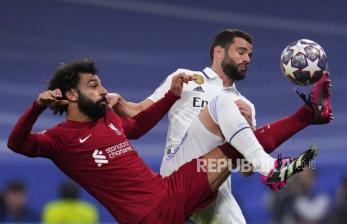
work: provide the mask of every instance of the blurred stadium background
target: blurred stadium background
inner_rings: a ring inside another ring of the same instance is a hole
[[[250,1],[173,0],[169,1],[149,0],[127,1],[123,0],[0,0],[0,7],[0,158],[0,188],[10,179],[19,178],[26,182],[28,188],[30,205],[40,211],[46,202],[57,197],[57,185],[66,178],[51,162],[43,159],[31,159],[15,154],[7,149],[6,145],[8,134],[19,116],[46,86],[46,82],[59,63],[79,58],[92,57],[99,64],[100,72],[104,85],[111,91],[120,93],[129,100],[139,101],[150,94],[166,76],[178,68],[187,68],[199,71],[209,64],[208,48],[215,34],[223,28],[234,27],[252,33],[254,37],[254,55],[246,79],[238,84],[238,89],[255,104],[257,112],[257,122],[259,126],[294,112],[302,103],[293,90],[294,86],[285,79],[280,70],[279,61],[281,52],[287,44],[301,38],[311,39],[319,43],[327,52],[333,87],[333,102],[335,119],[331,124],[323,126],[311,126],[291,139],[273,154],[294,155],[303,150],[310,144],[315,144],[321,149],[316,164],[319,175],[315,189],[326,192],[333,200],[336,188],[347,171],[347,156],[346,152],[347,138],[346,86],[347,18],[345,1],[315,1],[311,0],[298,2],[269,0],[261,3]],[[271,217],[264,204],[264,198],[268,190],[260,183],[257,175],[247,178],[233,174],[233,190],[249,223],[266,223]],[[133,143],[148,164],[157,172],[161,161],[166,134],[167,120],[164,120],[146,136]],[[60,121],[64,117],[55,117],[47,110],[37,123],[35,130],[42,130]],[[113,222],[112,216],[84,191],[83,198],[96,204],[100,210],[100,222]],[[309,92],[309,87],[298,90]]]

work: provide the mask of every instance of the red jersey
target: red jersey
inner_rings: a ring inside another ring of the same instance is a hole
[[[140,157],[128,140],[140,137],[152,128],[163,117],[178,98],[169,91],[162,99],[144,111],[132,118],[121,118],[111,109],[107,110],[106,115],[98,120],[89,122],[79,122],[67,120],[52,128],[39,133],[30,133],[36,120],[45,108],[35,102],[18,121],[9,138],[8,147],[18,153],[31,157],[45,157],[51,159],[59,169],[78,183],[106,207],[116,220],[121,223],[137,223],[166,197],[167,191],[162,177],[151,170]]]

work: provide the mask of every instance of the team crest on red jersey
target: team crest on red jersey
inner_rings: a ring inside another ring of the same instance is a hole
[[[113,123],[110,123],[108,126],[109,128],[115,131],[117,135],[122,135],[122,134],[119,130],[119,129],[114,126]]]

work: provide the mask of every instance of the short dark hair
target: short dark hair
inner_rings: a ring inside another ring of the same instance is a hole
[[[71,181],[66,181],[68,182],[63,182],[60,186],[59,190],[60,198],[67,199],[78,199],[79,197],[79,187],[75,183]]]
[[[6,184],[5,189],[4,191],[7,192],[26,192],[26,188],[24,183],[22,181],[18,180],[12,180]]]
[[[93,74],[98,74],[98,70],[96,65],[93,59],[82,59],[74,61],[65,64],[61,64],[58,68],[54,73],[53,76],[49,82],[48,87],[49,90],[53,90],[59,88],[62,93],[62,99],[67,99],[65,93],[69,90],[77,87],[80,79],[80,74],[84,73]],[[66,104],[61,106],[57,106],[53,108],[54,114],[62,114],[68,110]]]
[[[210,57],[212,61],[213,59],[214,48],[217,46],[220,46],[225,49],[228,49],[229,47],[233,42],[235,37],[237,37],[241,38],[245,40],[251,44],[253,44],[253,39],[251,35],[250,34],[237,29],[225,29],[218,33],[214,39],[214,40],[210,48]]]

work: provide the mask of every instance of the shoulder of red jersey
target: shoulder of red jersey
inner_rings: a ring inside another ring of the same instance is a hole
[[[61,123],[60,123],[51,128],[45,129],[34,133],[36,134],[43,135],[41,134],[56,135],[60,133],[63,133],[64,131],[63,124],[65,123],[63,122]]]
[[[112,108],[108,108],[106,111],[106,115],[105,115],[107,120],[117,120],[115,121],[120,122],[121,118],[120,117]]]

